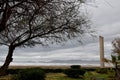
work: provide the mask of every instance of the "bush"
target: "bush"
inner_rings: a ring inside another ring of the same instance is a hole
[[[71,65],[70,68],[73,69],[80,69],[82,67],[79,65]]]
[[[84,75],[85,71],[81,69],[66,69],[65,71],[64,69],[64,74],[65,74],[69,77],[75,78],[79,78],[79,76]]]
[[[16,80],[45,80],[45,74],[43,70],[36,68],[32,68],[34,69],[26,69],[22,70],[16,75],[15,76],[13,79]]]
[[[94,68],[84,68],[85,71],[96,71],[98,69]]]
[[[47,73],[59,73],[63,72],[63,69],[42,69]]]
[[[108,69],[106,68],[99,68],[101,69],[97,69],[96,72],[99,73],[103,74],[108,73]]]
[[[19,69],[8,69],[6,73],[9,74],[19,74],[17,73],[21,70]]]

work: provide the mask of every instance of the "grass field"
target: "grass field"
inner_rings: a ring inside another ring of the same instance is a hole
[[[46,76],[45,80],[115,80],[113,79],[114,77],[114,72],[108,71],[108,73],[98,73],[95,71],[86,71],[86,73],[84,75],[83,77],[82,75],[83,79],[79,78],[70,78],[68,77],[64,74],[60,72],[61,73],[53,73],[51,72],[46,74]],[[64,66],[66,67],[62,66],[63,67],[59,66],[54,67],[56,66],[53,67],[52,65],[52,67],[48,66],[49,67],[44,67],[42,68],[51,69],[60,69],[58,68],[62,69],[66,69],[70,67],[68,66]],[[0,80],[13,80],[11,78],[15,75],[10,75],[12,74],[6,76],[0,77]],[[26,68],[30,68],[32,67],[27,67],[23,66],[21,67],[17,66],[19,67],[10,67],[11,70],[11,68],[14,69],[19,69],[17,68],[22,69]],[[94,67],[92,68],[90,69],[94,69],[93,68],[99,69],[99,68]],[[33,66],[32,68],[34,68]],[[111,77],[112,75],[112,79]]]
[[[108,78],[108,74],[100,74],[93,72],[87,72],[86,74],[85,72],[84,79],[76,78],[70,78],[65,75],[66,74],[60,73],[47,73],[46,79],[44,80],[115,80],[111,78]],[[11,79],[13,75],[6,75],[8,76],[4,76],[0,78],[0,80],[11,80]]]
[[[76,79],[67,77],[65,74],[61,73],[48,73],[45,80],[84,80],[82,79]],[[14,77],[12,75],[8,75],[6,76],[0,77],[0,80],[13,80],[10,78]]]
[[[48,73],[46,79],[47,80],[84,80],[82,79],[76,79],[67,77],[65,74],[61,73],[55,73],[57,74],[53,73]]]

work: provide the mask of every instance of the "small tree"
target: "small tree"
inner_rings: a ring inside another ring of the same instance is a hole
[[[115,65],[116,67],[116,80],[119,80],[120,78],[120,68],[117,67],[117,61],[120,60],[120,38],[115,38],[117,39],[114,39],[112,43],[113,47],[112,53],[113,52],[115,54],[117,54]]]
[[[116,74],[115,73],[116,80],[119,80],[120,78],[120,68],[118,68],[117,64],[120,64],[118,62],[120,59],[120,38],[115,38],[112,42],[112,46],[113,46],[111,58],[113,60],[105,59],[103,60],[108,63],[112,63],[113,64],[115,68]]]
[[[39,44],[40,45],[47,45],[51,43],[60,43],[67,40],[72,39],[76,37],[80,37],[80,41],[81,41],[81,37],[86,33],[88,33],[92,30],[91,29],[89,22],[89,20],[85,15],[84,16],[80,10],[81,2],[82,1],[76,0],[4,0],[0,1],[1,4],[0,7],[6,10],[7,5],[8,6],[10,11],[10,16],[8,16],[4,24],[5,25],[0,25],[1,26],[6,27],[5,30],[0,33],[0,44],[8,46],[8,54],[5,61],[3,65],[0,69],[0,75],[4,75],[6,70],[11,62],[12,62],[13,58],[12,58],[15,48],[20,47],[32,47]],[[3,15],[1,14],[0,15],[2,15],[1,20],[2,20]],[[3,13],[4,15],[4,12],[0,12],[1,13]]]
[[[113,61],[117,61],[113,58],[117,58],[115,59],[120,60],[120,38],[115,38],[112,42],[113,49],[112,50],[112,55],[111,56]]]

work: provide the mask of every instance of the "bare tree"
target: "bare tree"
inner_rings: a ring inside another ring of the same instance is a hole
[[[116,57],[115,67],[116,69],[115,68],[116,74],[115,77],[116,75],[116,80],[119,80],[120,78],[120,66],[117,65],[120,64],[118,61],[120,60],[120,38],[115,38],[117,39],[114,39],[112,43],[113,47],[112,52],[113,54],[117,54]]]
[[[53,0],[0,0],[0,32],[1,32],[7,28],[7,25],[6,25],[10,17],[13,12],[13,9],[17,7],[19,7],[23,4],[28,3],[32,3],[32,2],[36,3],[36,4],[41,6],[41,8],[48,3],[52,1]],[[22,7],[26,7],[28,6],[24,6]],[[39,5],[39,3],[40,3],[40,4]]]
[[[39,45],[44,46],[42,45],[47,45],[51,43],[60,43],[64,41],[78,37],[80,37],[80,41],[81,41],[81,37],[86,33],[92,32],[91,31],[91,27],[89,23],[89,19],[80,11],[81,3],[81,1],[79,0],[4,0],[0,1],[0,8],[0,27],[2,32],[0,34],[0,44],[8,46],[8,54],[5,61],[3,65],[0,69],[0,75],[4,75],[10,63],[12,62],[13,58],[12,58],[15,48],[20,47],[32,47],[39,44]],[[5,19],[4,16],[4,15],[7,15]],[[7,7],[7,11],[5,11],[6,9]],[[2,10],[3,8],[3,12]]]

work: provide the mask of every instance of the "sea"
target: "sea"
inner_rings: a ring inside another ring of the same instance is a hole
[[[13,60],[13,62],[11,62],[10,66],[66,66],[75,65],[88,66],[100,66],[100,60],[56,60],[42,61],[38,60],[40,61],[36,60],[31,60],[33,59],[30,60],[26,58],[27,59],[22,60],[18,60],[18,59]],[[0,59],[0,66],[4,64],[4,60]],[[105,63],[106,66],[114,66],[111,64]]]

